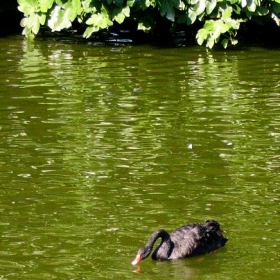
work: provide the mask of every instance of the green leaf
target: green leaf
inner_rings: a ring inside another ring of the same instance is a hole
[[[38,34],[38,32],[40,28],[40,16],[37,14],[32,14],[30,18],[32,22],[32,27],[31,29],[33,34]]]
[[[229,41],[228,39],[223,39],[221,42],[222,46],[226,49],[228,45]]]
[[[30,29],[26,27],[25,27],[22,32],[22,34],[30,40],[33,40],[34,39],[34,35],[31,31],[31,29]]]
[[[201,29],[199,29],[196,35],[197,43],[200,45],[204,44],[203,43],[207,38],[209,33],[207,29],[203,28]]]
[[[72,0],[72,5],[73,9],[77,10],[76,11],[77,16],[78,15],[82,12],[81,1],[82,0]]]
[[[73,22],[75,19],[77,15],[77,13],[76,9],[75,9],[72,7],[67,7],[65,10],[65,19],[71,21],[69,22]]]
[[[229,29],[238,30],[240,26],[240,20],[230,19],[231,20],[227,20],[226,23]]]
[[[231,20],[229,23],[225,22],[221,19],[217,20],[207,20],[204,25],[203,28],[199,30],[196,36],[197,42],[201,45],[206,39],[206,47],[211,48],[213,47],[215,43],[219,41],[221,34],[223,34],[230,31],[231,25]],[[228,41],[225,40],[221,42],[224,47],[228,45]],[[233,20],[232,20],[232,21],[236,22]]]
[[[114,20],[116,20],[119,24],[123,23],[124,19],[127,17],[129,17],[130,13],[130,8],[128,7],[126,7],[122,9],[121,10],[114,18]]]
[[[20,26],[23,27],[27,27],[27,23],[28,19],[29,18],[25,17],[20,21]]]
[[[223,11],[222,16],[222,18],[225,19],[231,18],[232,12],[232,8],[233,7],[229,6]]]
[[[127,6],[132,7],[134,6],[135,2],[135,0],[127,0]]]
[[[52,6],[54,2],[54,0],[41,0],[39,1],[40,5],[40,11],[44,13],[45,13],[50,9],[51,9]]]
[[[92,25],[92,27],[96,27],[95,28],[93,32],[98,31],[98,30],[106,28],[112,25],[113,24],[112,22],[108,17],[101,13],[97,14],[93,14],[86,22],[87,25]]]
[[[177,21],[179,23],[186,23],[187,21],[187,17],[188,19],[187,14],[188,13],[184,13],[184,14],[179,15]]]
[[[272,8],[273,12],[277,13],[275,14],[280,14],[280,3],[273,2],[275,3],[272,3]],[[280,2],[280,0],[278,1]]]
[[[54,10],[52,11],[50,19],[48,21],[48,25],[52,30],[53,31],[60,31],[65,28],[69,28],[71,26],[71,22],[69,18],[69,9],[65,10],[64,10],[59,6],[55,6]]]
[[[80,0],[71,0],[62,5],[63,6],[57,5],[55,6],[50,15],[50,17],[47,24],[52,30],[53,31],[61,31],[62,29],[66,29],[72,26],[72,22],[76,19],[77,15],[80,15],[82,10],[81,4]]]
[[[196,4],[201,0],[189,0],[189,4],[193,4],[192,5]]]
[[[241,0],[241,7],[243,8],[247,6],[247,0]]]
[[[126,6],[128,7],[123,8],[122,12],[123,12],[126,17],[129,17],[130,15],[130,7]]]
[[[215,8],[217,4],[217,0],[210,0],[206,2],[206,12],[208,15],[212,13],[212,12]]]
[[[26,17],[23,19],[22,20],[20,24],[21,24],[21,26],[26,28],[25,32],[30,33],[28,34],[34,33],[32,34],[37,34],[40,28],[40,15],[34,13],[28,17]]]
[[[255,12],[256,10],[257,5],[256,4],[254,1],[255,0],[247,0],[247,7],[250,12]]]
[[[80,15],[82,10],[80,0],[73,0],[71,1],[66,3],[64,6],[65,11],[68,13],[68,17],[71,22],[72,22],[76,19],[77,15]]]
[[[82,5],[81,9],[82,9],[84,13],[95,13],[97,10],[97,8],[92,5],[92,0],[86,0],[82,1],[81,5]]]
[[[195,12],[197,16],[204,12],[206,7],[206,0],[200,0],[193,8],[193,9]]]
[[[131,6],[135,6],[138,8],[136,9],[145,10],[149,7],[154,7],[156,5],[155,0],[128,0],[127,3],[128,6],[133,7]]]
[[[196,20],[197,17],[196,12],[195,12],[190,8],[188,9],[187,18],[187,25],[189,25],[193,24]]]
[[[233,8],[234,13],[238,15],[242,14],[241,13],[241,9],[242,10],[240,6],[235,5]]]
[[[99,31],[99,28],[95,26],[90,26],[89,28],[88,26],[83,34],[84,39],[85,38],[89,38],[92,34],[93,33]]]
[[[253,13],[248,10],[246,10],[246,15],[248,19],[251,19],[253,14]]]
[[[215,21],[213,20],[207,20],[205,23],[203,28],[213,32],[214,30],[215,32]]]
[[[180,7],[180,0],[162,0],[160,3],[160,10],[161,16],[166,16],[167,19],[174,22],[175,20],[175,8],[179,9]]]
[[[86,22],[87,25],[91,25],[98,26],[100,21],[102,21],[103,18],[101,14],[93,14]]]
[[[43,25],[45,24],[46,20],[46,14],[41,14],[40,17],[40,24]]]
[[[117,5],[115,6],[122,7],[124,6],[124,0],[114,0],[113,2]],[[111,0],[107,0],[107,1],[111,1],[112,2]],[[110,4],[109,2],[108,4]]]
[[[18,5],[19,3],[18,10],[25,14],[26,16],[30,15],[34,13],[38,7],[38,2],[35,0],[18,0]]]
[[[148,27],[143,24],[144,23],[139,23],[137,29],[139,30],[148,31],[152,28],[150,27]]]
[[[175,10],[173,9],[171,9],[167,11],[166,14],[166,18],[171,21],[174,22],[175,20]]]
[[[215,43],[215,42],[214,38],[209,38],[211,39],[207,40],[206,47],[210,48],[211,49],[212,49]]]
[[[125,19],[125,18],[130,16],[130,8],[128,7],[124,7],[126,8],[116,8],[114,9],[112,14],[113,20],[115,20],[117,23],[122,24]]]
[[[279,27],[280,25],[280,19],[274,12],[273,14],[272,12],[271,17],[275,22]]]

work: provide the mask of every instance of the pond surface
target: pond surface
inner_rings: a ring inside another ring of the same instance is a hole
[[[0,39],[0,205],[1,221],[0,280],[31,279],[248,279],[279,279],[280,267],[280,175],[280,51],[257,48],[245,48],[229,51],[219,50],[208,52],[203,48],[157,48],[149,46],[99,46],[50,40],[40,41],[30,44],[21,37]],[[130,265],[139,247],[143,245],[154,230],[160,228],[170,231],[184,224],[202,221],[213,218],[219,221],[229,241],[225,247],[207,255],[171,262],[155,262],[149,258],[135,268]]]

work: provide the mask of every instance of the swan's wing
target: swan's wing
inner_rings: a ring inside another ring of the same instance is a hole
[[[183,258],[194,255],[198,254],[201,247],[203,247],[206,238],[206,234],[205,230],[202,226],[198,225],[190,225],[192,226],[188,226],[182,227],[174,231],[171,235],[171,239],[174,244],[174,248],[172,254],[170,255],[170,259],[174,259]]]

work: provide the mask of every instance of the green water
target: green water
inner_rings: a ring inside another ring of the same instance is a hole
[[[21,37],[0,39],[0,209],[1,217],[0,280],[31,279],[255,279],[278,279],[280,270],[280,231],[279,216],[280,182],[280,51],[255,48],[247,48],[230,51],[216,51],[206,52],[204,48],[180,48],[168,49],[145,46],[96,46],[58,41],[37,41],[30,45]],[[229,241],[225,247],[207,255],[171,262],[154,262],[150,258],[142,262],[140,267],[132,267],[131,262],[140,246],[144,244],[155,229],[164,228],[169,231],[188,223],[203,221],[210,218],[219,220]]]

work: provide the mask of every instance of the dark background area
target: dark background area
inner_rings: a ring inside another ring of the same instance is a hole
[[[18,5],[17,0],[13,0],[5,1],[1,0],[3,1],[0,1],[0,36],[5,36],[13,34],[20,33],[22,28],[20,26],[20,21],[23,17],[23,15],[17,8]]]

